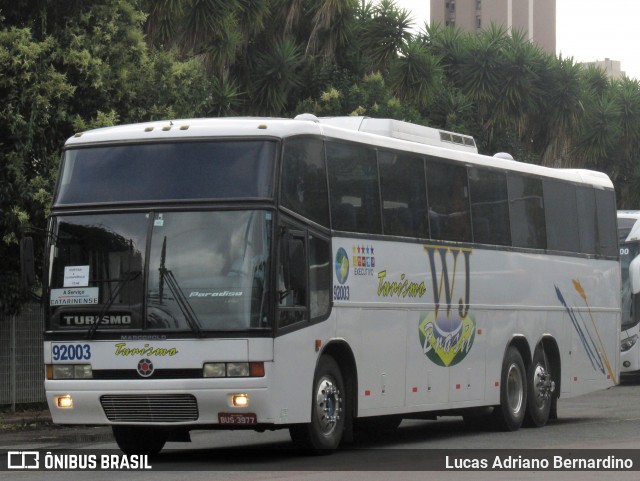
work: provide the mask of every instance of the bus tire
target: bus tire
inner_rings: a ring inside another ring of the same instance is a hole
[[[553,399],[556,397],[552,374],[543,349],[540,345],[535,351],[528,375],[528,389],[527,410],[525,418],[525,425],[532,427],[542,427],[549,421]]]
[[[312,397],[311,416],[311,422],[304,425],[295,425],[290,427],[290,434],[293,441],[300,446],[311,450],[318,454],[327,454],[338,447],[343,437],[345,425],[345,417],[347,413],[344,383],[341,372],[335,360],[329,356],[322,356],[318,364],[314,378]]]
[[[525,417],[527,402],[527,379],[525,367],[520,352],[514,346],[510,346],[506,351],[502,366],[500,390],[500,405],[496,406],[493,412],[494,419],[499,428],[504,431],[517,431],[522,425]]]
[[[112,426],[113,435],[118,446],[123,453],[128,454],[139,454],[154,455],[159,453],[164,446],[167,440],[167,434],[161,430],[147,427],[129,426]]]

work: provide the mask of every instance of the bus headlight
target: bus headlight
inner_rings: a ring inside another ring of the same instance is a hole
[[[264,362],[214,362],[212,363],[205,363],[203,366],[203,377],[208,378],[235,377],[265,377],[265,369]]]
[[[92,368],[90,364],[51,364],[46,366],[46,371],[47,379],[51,380],[53,379],[57,380],[66,379],[92,379]]]
[[[226,363],[206,363],[203,367],[203,377],[207,378],[212,377],[226,377]]]
[[[638,339],[638,335],[634,334],[633,336],[628,337],[624,339],[620,342],[620,350],[621,352],[625,352],[629,350],[634,346]]]
[[[227,377],[249,377],[249,363],[227,363]]]

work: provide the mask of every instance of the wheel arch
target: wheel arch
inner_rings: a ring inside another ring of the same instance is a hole
[[[554,379],[556,386],[557,397],[560,398],[561,388],[561,368],[562,370],[560,351],[556,339],[550,335],[544,335],[536,347],[541,346],[546,354],[552,369],[552,373],[557,373],[554,377]]]
[[[509,343],[505,347],[503,355],[503,360],[509,348],[513,346],[519,351],[521,356],[524,363],[525,370],[528,370],[532,362],[533,354],[530,347],[529,343],[524,335],[517,335],[512,337]]]

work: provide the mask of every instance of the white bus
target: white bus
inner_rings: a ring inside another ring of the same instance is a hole
[[[637,341],[640,334],[640,274],[640,215],[640,211],[620,210],[618,214],[618,228],[620,253],[622,294],[621,337],[620,349],[621,353],[621,373],[632,373],[640,371],[640,345]]]
[[[289,429],[293,440],[316,451],[334,449],[358,428],[393,428],[404,418],[458,413],[471,421],[486,411],[503,430],[516,430],[524,423],[540,427],[556,415],[556,400],[614,386],[619,375],[620,285],[614,188],[606,174],[581,170],[556,170],[478,154],[473,138],[392,120],[357,117],[320,119],[307,114],[291,119],[232,118],[164,121],[99,129],[74,136],[66,142],[50,220],[46,261],[46,323],[44,347],[47,397],[54,423],[112,426],[117,443],[124,452],[159,452],[167,441],[188,441],[191,429]]]

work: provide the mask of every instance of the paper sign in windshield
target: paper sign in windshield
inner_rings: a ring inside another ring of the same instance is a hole
[[[50,304],[51,306],[74,305],[83,305],[98,304],[99,288],[95,287],[87,287],[83,288],[75,288],[51,289]]]
[[[64,273],[64,278],[63,287],[83,287],[88,286],[89,282],[89,266],[65,266]]]

